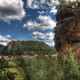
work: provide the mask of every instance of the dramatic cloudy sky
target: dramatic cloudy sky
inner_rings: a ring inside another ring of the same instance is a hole
[[[53,32],[54,28],[56,25],[56,21],[55,17],[56,13],[57,10],[53,8],[55,7],[51,7],[46,4],[45,5],[46,0],[0,0],[0,44],[6,45],[6,44],[12,40],[29,40],[42,41],[50,45],[54,45],[53,38],[54,38],[54,34]],[[55,1],[54,0],[51,2],[55,3]],[[58,5],[58,2],[57,3]]]

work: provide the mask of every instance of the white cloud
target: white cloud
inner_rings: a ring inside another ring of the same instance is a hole
[[[27,7],[32,8],[30,9],[35,9],[44,8],[43,5],[48,4],[46,5],[53,6],[59,5],[60,1],[61,0],[49,0],[51,1],[45,0],[27,0]],[[66,3],[71,2],[77,1],[75,0],[66,0]],[[79,0],[79,1],[80,1],[80,0]]]
[[[47,4],[50,6],[54,6],[59,5],[59,0],[46,0]]]
[[[53,6],[54,4],[54,6],[59,4],[59,0],[49,0],[51,1],[45,0],[27,0],[27,7],[31,8],[32,9],[46,8],[46,5],[51,6]]]
[[[11,36],[10,35],[6,35],[6,37],[10,38]]]
[[[40,40],[53,40],[54,34],[51,32],[47,33],[43,33],[38,31],[34,32],[32,32],[33,39],[34,38]]]
[[[16,20],[20,20],[25,16],[25,12],[23,6],[24,8],[24,4],[22,0],[0,0],[0,19],[5,21]]]
[[[44,31],[49,29],[53,29],[56,25],[56,22],[53,20],[52,20],[50,16],[45,16],[39,15],[38,18],[38,20],[41,22],[39,23],[35,21],[31,21],[31,20],[24,24],[23,26],[24,28],[28,28],[29,30],[33,29],[36,30],[40,30]]]
[[[45,5],[46,0],[27,0],[27,7],[31,8],[31,9],[39,9],[39,8],[44,8],[45,6],[44,5]],[[44,7],[43,6],[44,6]]]
[[[51,19],[50,16],[45,16],[39,15],[38,18],[39,20],[44,22],[45,21],[49,21]]]
[[[29,30],[37,28],[39,28],[37,27],[41,25],[34,21],[29,20],[31,21],[29,21],[25,24],[24,25],[23,27],[26,28],[30,29]]]
[[[7,36],[0,35],[0,44],[5,45],[7,45],[11,40],[12,42],[11,36],[9,35],[5,35]]]
[[[39,14],[44,14],[46,12],[44,11],[38,11]]]
[[[46,42],[46,44],[48,44],[50,46],[54,47],[55,43],[56,42],[52,41],[50,42]]]
[[[38,19],[43,23],[40,25],[46,29],[52,29],[56,26],[56,22],[52,19],[51,18],[50,16],[44,16],[40,15],[39,14]]]
[[[57,9],[54,7],[52,7],[50,11],[50,13],[56,14],[57,13]]]

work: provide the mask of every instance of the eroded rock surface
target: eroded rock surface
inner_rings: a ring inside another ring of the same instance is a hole
[[[69,47],[73,48],[74,52],[79,55],[80,55],[80,12],[78,8],[77,12],[78,10],[78,15],[75,15],[73,11],[69,9],[69,10],[64,8],[64,9],[59,10],[61,9],[59,9],[56,16],[57,24],[57,25],[55,29],[55,39],[54,37],[55,43],[55,47],[57,51],[62,52],[66,52],[66,49],[67,51]]]

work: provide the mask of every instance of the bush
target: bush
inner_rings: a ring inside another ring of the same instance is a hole
[[[62,53],[58,53],[58,56],[56,53],[57,56],[52,58],[52,57],[48,55],[47,57],[43,55],[40,55],[37,57],[29,60],[29,63],[27,63],[28,67],[27,65],[24,70],[25,70],[26,75],[26,79],[24,80],[28,79],[26,80],[80,80],[80,76],[79,65],[79,61],[75,56],[75,55],[72,50],[73,49],[69,49],[66,54]],[[26,62],[26,60],[24,64],[25,66]]]
[[[2,58],[0,60],[0,80],[15,80],[15,77],[16,73],[11,72],[5,69],[9,67],[8,61],[7,61]]]
[[[28,72],[30,76],[30,80],[53,80],[54,75],[56,71],[56,64],[52,62],[49,58],[48,56],[48,58],[41,56],[39,56],[39,57],[31,61],[30,60],[30,64],[29,71]]]
[[[59,54],[58,57],[58,71],[60,72],[58,72],[60,79],[61,80],[80,80],[80,74],[79,67],[78,60],[75,56],[72,51],[72,49],[68,49],[70,50],[65,54]]]
[[[15,80],[15,75],[16,75],[18,74],[8,71],[4,70],[0,70],[0,80]]]

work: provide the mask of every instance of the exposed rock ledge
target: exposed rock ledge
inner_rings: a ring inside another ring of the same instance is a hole
[[[57,24],[56,28],[55,29],[55,39],[54,37],[55,43],[55,47],[57,51],[62,52],[66,52],[66,49],[67,51],[69,47],[73,48],[74,52],[78,55],[80,56],[80,15],[76,16],[73,12],[69,10],[64,8],[65,9],[61,10],[59,9],[56,16]],[[80,11],[77,12],[80,14]]]

